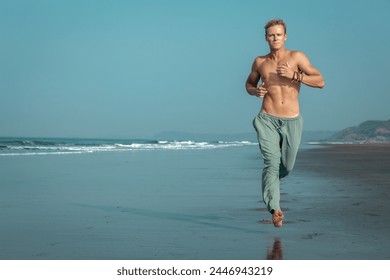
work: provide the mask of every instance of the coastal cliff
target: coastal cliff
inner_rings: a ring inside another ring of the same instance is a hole
[[[378,121],[372,120],[370,121],[366,121],[357,126],[347,128],[339,132],[334,134],[330,137],[324,140],[324,142],[337,142],[360,143],[390,143],[390,120],[384,121]]]

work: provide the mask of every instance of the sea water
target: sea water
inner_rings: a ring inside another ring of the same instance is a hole
[[[225,148],[240,147],[258,145],[255,138],[254,134],[248,134],[246,140],[239,139],[235,140],[231,140],[216,139],[211,136],[206,140],[201,141],[193,139],[176,140],[168,139],[89,139],[63,138],[40,138],[18,137],[0,137],[0,156],[26,156],[49,155],[58,155],[77,154],[101,152],[115,152],[165,150],[207,150]],[[319,144],[318,140],[330,135],[330,132],[304,132],[301,149],[305,149],[310,148],[310,144]]]

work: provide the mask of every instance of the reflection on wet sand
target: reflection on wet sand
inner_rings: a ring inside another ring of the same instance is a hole
[[[273,244],[272,249],[270,246],[267,250],[267,260],[283,260],[283,252],[282,243],[280,239],[281,238],[275,238]]]

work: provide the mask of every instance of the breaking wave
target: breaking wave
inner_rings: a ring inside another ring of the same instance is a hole
[[[159,150],[199,150],[238,147],[257,144],[247,141],[195,141],[189,140],[185,141],[153,140],[99,140],[93,139],[89,140],[81,139],[29,139],[7,138],[0,138],[0,156],[36,155],[44,155],[77,154],[103,152],[124,151],[136,151]]]

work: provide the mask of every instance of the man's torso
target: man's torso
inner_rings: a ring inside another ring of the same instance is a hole
[[[268,55],[266,56],[258,57],[259,63],[258,71],[261,77],[262,82],[265,82],[264,86],[268,92],[264,97],[261,111],[268,114],[281,117],[297,117],[300,113],[299,102],[298,98],[300,87],[300,83],[293,83],[291,79],[279,76],[276,71],[277,67],[280,65],[288,63],[294,71],[298,71],[298,61],[295,59],[292,51],[287,51],[286,55],[278,61],[272,60]]]

